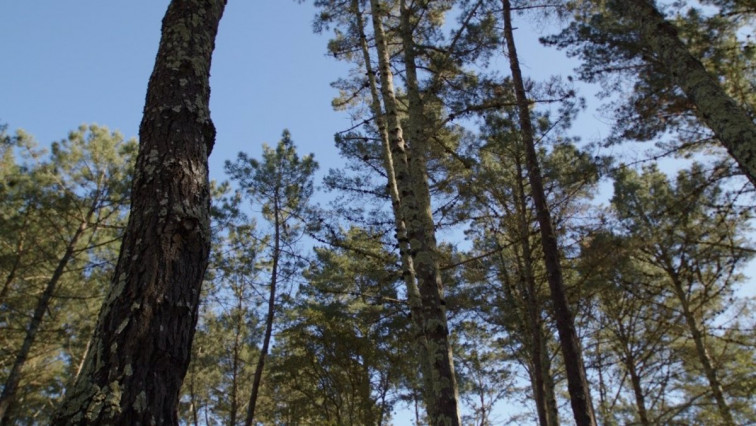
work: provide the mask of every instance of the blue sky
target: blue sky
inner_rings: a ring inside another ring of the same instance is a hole
[[[0,121],[12,129],[23,128],[43,144],[64,138],[68,132],[83,123],[105,125],[129,137],[137,136],[148,81],[159,42],[161,20],[169,0],[137,0],[126,2],[94,0],[59,1],[53,0],[36,0],[32,2],[0,1]],[[337,93],[329,83],[347,74],[348,66],[326,55],[327,35],[313,35],[311,24],[315,11],[310,2],[300,4],[293,0],[231,0],[220,25],[211,72],[211,113],[219,134],[210,161],[211,178],[222,179],[222,161],[233,158],[240,149],[256,156],[262,142],[276,144],[284,128],[289,128],[301,154],[314,151],[323,171],[340,165],[333,143],[333,133],[351,127],[348,115],[332,111],[330,101]],[[568,72],[572,67],[559,52],[544,53],[537,45],[534,34],[519,38],[524,71],[532,77],[542,78],[559,71]],[[588,138],[598,137],[602,131],[590,129]],[[591,114],[583,114],[584,119],[597,123]]]
[[[92,0],[65,1],[37,0],[33,2],[0,1],[0,112],[0,123],[7,123],[10,129],[22,128],[34,135],[42,145],[63,138],[81,123],[96,123],[120,131],[127,137],[137,136],[148,81],[159,42],[161,22],[168,0],[142,0],[123,2]],[[301,152],[314,152],[323,169],[338,165],[332,141],[335,132],[350,125],[347,116],[331,111],[330,100],[337,93],[328,84],[345,73],[346,67],[325,55],[327,37],[313,35],[311,24],[314,11],[311,6],[298,4],[292,0],[259,0],[254,1],[230,1],[221,23],[212,65],[211,88],[211,109],[218,136],[211,158],[211,176],[221,180],[223,160],[233,158],[240,149],[256,155],[262,142],[276,144],[284,128],[289,128]]]

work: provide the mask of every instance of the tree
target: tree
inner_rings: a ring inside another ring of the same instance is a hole
[[[163,22],[162,36],[153,72],[148,87],[143,119],[140,128],[140,146],[133,187],[131,213],[109,292],[102,307],[82,372],[68,390],[54,420],[53,424],[91,423],[131,424],[135,422],[176,424],[179,390],[188,365],[194,328],[197,321],[201,282],[206,269],[210,243],[209,211],[210,199],[207,169],[207,158],[214,144],[215,132],[209,113],[209,73],[214,41],[226,1],[175,0],[170,3]]]
[[[379,236],[365,229],[351,228],[341,237],[350,248],[315,247],[315,257],[305,272],[306,282],[298,289],[297,296],[282,314],[286,326],[279,335],[274,355],[278,360],[271,369],[269,384],[273,406],[265,418],[267,423],[307,421],[312,423],[343,424],[386,424],[395,400],[391,394],[396,391],[404,375],[416,373],[410,363],[401,361],[412,355],[406,305],[397,299],[402,276],[396,270],[396,257],[385,250]]]
[[[454,368],[444,303],[434,222],[431,209],[431,194],[428,163],[434,149],[431,142],[446,130],[431,110],[437,106],[434,92],[422,93],[416,67],[425,65],[428,58],[420,56],[417,40],[438,40],[441,17],[449,8],[449,2],[437,2],[426,12],[425,6],[375,0],[369,2],[370,20],[372,24],[372,44],[368,38],[362,21],[361,2],[327,1],[315,3],[324,8],[317,25],[323,27],[332,22],[343,25],[344,33],[339,29],[330,45],[333,55],[356,61],[367,78],[358,85],[340,80],[345,87],[371,89],[366,102],[373,116],[364,122],[371,125],[375,119],[378,140],[385,146],[379,153],[387,182],[386,191],[390,197],[398,247],[401,254],[407,287],[407,298],[413,309],[413,322],[421,337],[419,344],[425,345],[418,352],[423,353],[421,369],[425,390],[423,397],[432,424],[458,424],[460,420]],[[392,56],[396,48],[406,73],[405,85],[407,108],[403,108],[404,94],[395,86]],[[355,99],[361,89],[356,89]],[[399,13],[399,20],[393,15]]]
[[[672,151],[709,144],[710,135],[697,131],[701,122],[709,128],[715,138],[738,164],[741,170],[752,183],[756,182],[754,155],[756,128],[754,121],[754,98],[745,94],[752,90],[754,50],[750,40],[739,40],[741,34],[750,32],[754,11],[752,6],[738,2],[703,2],[715,7],[713,13],[693,7],[686,2],[677,2],[672,6],[688,8],[686,17],[679,17],[677,25],[662,14],[651,0],[630,1],[610,1],[600,5],[594,2],[568,2],[576,13],[576,21],[558,36],[545,38],[545,42],[569,49],[570,54],[581,56],[584,60],[580,68],[581,77],[589,81],[601,81],[607,84],[607,92],[618,90],[625,75],[635,80],[632,96],[618,108],[617,129],[620,137],[648,140],[670,129],[685,130]],[[709,12],[713,16],[704,18]]]
[[[64,354],[68,345],[73,364],[84,348],[73,342],[84,342],[89,336],[84,333],[90,326],[73,314],[65,314],[65,310],[80,310],[87,305],[76,302],[75,298],[99,300],[104,287],[99,271],[115,261],[111,247],[119,238],[126,215],[136,141],[124,142],[122,135],[94,125],[82,126],[69,134],[67,139],[53,143],[50,160],[21,164],[8,164],[8,172],[16,168],[17,174],[8,175],[6,182],[12,182],[13,190],[5,195],[3,207],[18,208],[15,219],[22,225],[17,231],[15,243],[8,241],[9,254],[13,260],[4,278],[2,303],[4,308],[19,313],[18,327],[24,331],[24,338],[12,347],[13,357],[0,399],[0,415],[4,424],[24,417],[23,413],[14,414],[12,409],[29,360],[34,356],[48,359],[55,356],[33,353],[40,334],[48,334],[45,344],[54,354]],[[37,297],[34,306],[25,307],[21,303],[30,293]],[[18,138],[18,147],[32,148],[21,132]],[[45,281],[38,292],[32,277]],[[43,329],[53,330],[58,327],[66,332],[52,334]],[[22,393],[35,394],[34,390],[28,389]],[[32,258],[33,250],[42,253]],[[83,309],[84,318],[89,310]]]
[[[650,0],[630,1],[611,1],[607,4],[616,15],[628,18],[632,23],[641,44],[647,48],[654,62],[664,70],[671,83],[679,86],[693,105],[698,116],[713,132],[752,183],[756,186],[756,125],[753,118],[753,111],[749,112],[745,110],[728,95],[714,76],[709,73],[698,58],[694,57],[678,36],[678,32],[674,25],[667,21]]]
[[[615,222],[591,234],[582,247],[579,269],[592,293],[596,296],[591,315],[596,328],[589,333],[588,356],[599,369],[600,414],[604,423],[626,423],[635,422],[645,425],[669,422],[674,416],[675,382],[670,378],[674,371],[682,368],[674,352],[681,339],[680,333],[675,330],[676,314],[671,310],[659,308],[665,304],[666,293],[657,284],[664,279],[661,273],[633,256],[639,241],[611,233]],[[633,402],[624,410],[612,406],[619,398],[605,395],[607,387],[620,396],[628,376]],[[611,389],[607,385],[613,372],[617,378]],[[623,416],[627,410],[628,416]]]
[[[253,382],[255,361],[259,358],[257,344],[265,327],[260,327],[258,310],[262,301],[258,287],[262,279],[261,257],[265,247],[258,235],[256,221],[243,212],[244,199],[240,190],[231,192],[228,181],[218,185],[211,183],[213,202],[211,214],[213,234],[213,247],[203,287],[199,318],[195,337],[192,347],[192,359],[183,386],[179,413],[183,422],[198,424],[201,417],[205,423],[224,420],[235,425],[244,417],[250,390],[246,384]]]
[[[664,305],[676,313],[677,320],[684,324],[688,336],[692,341],[697,366],[693,368],[706,379],[711,397],[717,406],[721,423],[736,424],[735,417],[727,398],[726,388],[722,382],[724,376],[718,367],[709,342],[716,337],[708,330],[722,308],[723,298],[727,297],[737,279],[737,269],[753,255],[746,242],[741,236],[749,216],[747,211],[740,211],[716,183],[726,169],[722,165],[709,172],[697,163],[689,170],[683,170],[678,174],[675,184],[670,183],[664,174],[654,167],[647,168],[641,175],[624,168],[618,171],[615,183],[615,194],[612,200],[622,224],[628,234],[638,240],[639,252],[636,256],[661,273],[668,297]]]
[[[550,212],[545,196],[539,162],[536,154],[534,133],[530,115],[529,104],[520,68],[512,28],[510,0],[502,0],[504,15],[504,32],[517,105],[519,122],[525,151],[526,165],[539,225],[545,263],[555,317],[567,374],[568,385],[574,418],[578,425],[595,425],[596,421],[581,352],[581,346],[574,326],[574,316],[568,303],[562,276],[557,235],[554,230]]]
[[[268,285],[269,289],[263,341],[254,375],[245,424],[250,426],[255,416],[255,410],[266,359],[269,349],[277,306],[277,290],[280,285],[288,281],[295,272],[296,258],[293,246],[302,235],[303,230],[302,223],[305,218],[308,201],[313,191],[312,177],[317,167],[312,154],[299,159],[289,132],[285,130],[281,139],[275,149],[263,145],[263,158],[261,162],[250,158],[245,153],[239,153],[236,163],[226,162],[226,170],[232,180],[237,181],[242,193],[261,204],[263,217],[271,224],[272,234],[268,236],[269,270],[270,276]]]

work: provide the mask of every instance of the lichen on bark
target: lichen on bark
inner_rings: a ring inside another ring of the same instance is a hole
[[[209,70],[217,28],[225,6],[225,0],[173,0],[167,10],[155,66],[148,87],[143,119],[140,128],[140,148],[132,194],[132,209],[110,292],[105,299],[81,373],[67,391],[63,402],[56,413],[52,424],[178,424],[176,409],[181,383],[186,372],[197,315],[201,282],[207,264],[210,242],[209,217],[210,198],[207,169],[207,158],[214,142],[215,132],[209,113]]]

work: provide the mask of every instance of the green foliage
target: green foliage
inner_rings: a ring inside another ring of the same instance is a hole
[[[660,138],[670,131],[675,132],[679,139],[663,149],[687,152],[702,145],[710,146],[707,133],[696,115],[696,107],[675,84],[658,55],[643,44],[636,24],[630,18],[616,14],[604,2],[568,2],[575,15],[574,20],[558,35],[542,38],[543,43],[567,50],[568,55],[579,57],[582,61],[577,70],[581,80],[602,83],[605,97],[627,92],[628,81],[634,82],[628,96],[613,101],[613,113],[611,117],[615,124],[610,143],[620,143],[629,140],[649,141]],[[674,2],[666,11],[689,50],[719,81],[729,95],[753,117],[756,106],[756,99],[753,95],[756,86],[753,41],[743,35],[750,33],[756,10],[739,2],[705,2],[718,8],[694,6],[687,2]]]
[[[35,332],[30,355],[22,368],[20,386],[12,405],[11,418],[14,422],[23,423],[48,419],[56,401],[62,394],[64,386],[77,372],[116,258],[120,237],[127,218],[131,180],[136,153],[136,140],[125,141],[122,135],[110,132],[107,128],[92,125],[80,127],[63,140],[53,143],[50,152],[38,149],[31,136],[19,130],[14,137],[2,134],[2,184],[0,191],[0,337],[2,343],[0,353],[0,379],[5,383],[22,341],[28,333]],[[54,284],[54,291],[39,331],[27,331],[32,314],[54,271],[69,248],[72,254],[59,281]],[[80,228],[84,229],[80,239],[71,240]]]
[[[750,376],[730,361],[749,354],[750,337],[739,338],[737,345],[728,344],[729,335],[742,335],[739,326],[728,325],[740,314],[737,309],[729,309],[736,285],[742,281],[741,269],[754,253],[745,237],[749,230],[750,210],[737,207],[720,183],[722,169],[707,170],[696,163],[690,170],[681,170],[673,183],[653,165],[638,173],[627,168],[620,168],[615,175],[615,194],[612,201],[618,220],[611,233],[598,233],[591,239],[583,259],[593,265],[582,267],[592,275],[591,280],[602,287],[597,288],[604,325],[600,331],[627,373],[634,368],[640,377],[650,419],[657,422],[667,421],[670,411],[695,423],[721,421],[716,412],[710,413],[711,385],[707,380],[693,327],[703,333],[703,341],[736,417],[746,422],[754,416],[741,392],[731,392],[731,383],[751,387]]]
[[[345,245],[360,250],[315,248],[316,257],[306,272],[307,283],[300,287],[296,300],[285,312],[285,327],[279,336],[273,356],[276,361],[271,371],[270,391],[273,402],[267,417],[269,422],[286,422],[295,419],[323,424],[385,424],[391,414],[399,381],[407,374],[414,375],[409,364],[402,361],[407,356],[408,338],[407,308],[398,298],[400,277],[392,265],[395,261],[369,232],[353,228],[343,238]]]

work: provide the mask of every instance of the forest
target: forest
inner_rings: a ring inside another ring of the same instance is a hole
[[[752,0],[297,0],[314,5],[313,31],[328,36],[327,54],[349,71],[333,77],[333,109],[350,117],[351,127],[332,129],[341,165],[321,171],[315,153],[298,152],[296,141],[307,136],[283,130],[277,143],[263,145],[260,157],[243,151],[225,160],[222,180],[209,180],[208,157],[218,144],[209,106],[211,60],[227,0],[169,0],[137,140],[97,124],[82,125],[49,147],[9,122],[0,125],[0,425],[72,424],[303,425],[733,425],[756,424],[756,297],[753,280],[756,161],[756,2]],[[578,60],[572,74],[534,80],[521,64],[523,25],[553,28],[538,41]],[[588,104],[601,104],[612,129],[599,140],[589,140],[572,126]],[[593,83],[599,91],[585,99],[577,84]]]

